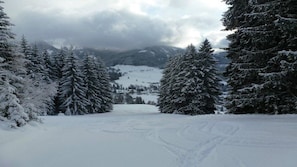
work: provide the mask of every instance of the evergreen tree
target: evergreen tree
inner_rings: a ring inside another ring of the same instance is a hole
[[[113,101],[112,96],[112,92],[109,75],[106,67],[102,61],[102,60],[98,58],[95,62],[96,68],[97,77],[99,82],[100,88],[100,94],[99,99],[100,97],[101,105],[99,111],[100,112],[108,112],[112,110],[112,103]]]
[[[27,69],[25,77],[25,89],[23,93],[24,99],[24,107],[29,110],[38,114],[39,115],[46,115],[48,108],[49,103],[55,91],[55,84],[51,82],[48,73],[48,69],[45,67],[44,54],[40,54],[36,45],[35,44],[33,48],[29,46],[24,36],[23,35],[20,45],[20,50],[26,58],[26,65]]]
[[[66,114],[67,115],[80,115],[88,113],[87,108],[89,104],[89,102],[86,96],[85,92],[87,91],[84,82],[77,60],[74,55],[72,51],[70,51],[65,60],[65,64],[62,70],[62,74],[63,74],[59,84],[58,91],[58,97],[59,103],[61,103],[59,107],[60,111],[61,112]]]
[[[91,56],[86,56],[83,63],[83,72],[86,88],[86,97],[89,101],[90,102],[88,106],[87,105],[88,113],[98,113],[102,112],[100,110],[102,102],[100,96],[102,96],[101,93],[102,86],[97,75],[97,68],[95,62],[95,58]]]
[[[212,111],[216,110],[215,105],[218,101],[218,97],[220,93],[219,84],[220,79],[218,78],[218,74],[215,66],[216,62],[213,56],[213,52],[214,52],[210,43],[207,39],[201,44],[199,51],[197,51],[200,53],[198,53],[200,57],[202,65],[203,65],[201,70],[203,71],[204,75],[202,79],[203,79],[203,86],[205,89],[206,96],[204,98],[206,102],[206,107],[202,110],[207,111]]]
[[[296,1],[289,0],[283,1],[279,0],[259,1],[252,0],[236,1],[226,0],[227,4],[231,5],[223,20],[227,30],[236,30],[234,33],[228,36],[230,43],[228,50],[228,56],[231,60],[226,73],[229,78],[229,83],[232,88],[229,96],[227,107],[230,113],[240,114],[243,113],[262,113],[273,114],[296,113],[296,86],[293,86],[296,81],[296,56]]]
[[[41,60],[42,58],[43,73],[42,71],[43,75],[43,80],[44,80],[48,83],[49,83],[53,82],[51,78],[52,78],[53,66],[53,64],[49,55],[47,51],[45,49],[42,53]]]
[[[182,58],[178,68],[182,70],[176,75],[176,80],[173,84],[174,91],[172,92],[174,104],[175,111],[173,112],[190,115],[205,114],[209,111],[202,110],[206,106],[206,102],[203,98],[206,94],[206,89],[203,85],[203,81],[202,77],[204,77],[204,71],[202,71],[202,66],[201,61],[195,47],[191,44],[187,49],[185,54]],[[208,112],[213,113],[211,111],[210,111]]]
[[[20,43],[21,53],[22,53],[26,56],[24,57],[29,60],[29,58],[31,55],[31,49],[29,45],[27,40],[26,39],[24,35],[23,35]]]
[[[35,43],[32,49],[32,54],[30,59],[33,65],[32,71],[37,79],[38,80],[45,80],[46,76],[46,72],[44,66],[44,61],[43,54],[39,53],[39,52],[38,48],[36,44]]]
[[[175,76],[175,75],[178,71],[178,69],[176,68],[180,62],[181,56],[182,55],[177,55],[179,56],[172,57],[170,58],[165,67],[163,71],[163,76],[160,81],[160,92],[158,100],[158,105],[161,112],[162,113],[172,113],[174,109],[173,110],[173,105],[171,105],[172,101],[170,96],[172,95],[172,86],[176,77]]]
[[[12,42],[14,38],[14,34],[12,33],[10,28],[12,25],[9,21],[8,17],[4,11],[2,6],[0,6],[0,59],[0,112],[0,121],[9,121],[12,127],[23,126],[28,122],[32,120],[37,120],[36,114],[25,109],[22,105],[23,98],[22,93],[24,90],[24,79],[23,75],[25,71],[24,65],[25,61],[24,56],[18,52],[16,46]],[[1,0],[0,3],[4,3]]]
[[[159,101],[159,108],[162,113],[175,113],[192,115],[203,114],[209,114],[214,113],[215,108],[215,104],[219,93],[218,82],[216,71],[214,66],[215,62],[213,59],[212,54],[213,51],[209,42],[205,40],[200,49],[198,53],[193,45],[188,46],[186,52],[183,56],[172,59],[170,61],[165,68],[163,77],[161,81]]]
[[[265,99],[265,106],[269,106],[269,108],[267,107],[266,111],[273,114],[280,114],[297,113],[297,78],[297,26],[297,1],[291,0],[278,0],[267,3],[263,3],[268,5],[266,11],[268,11],[268,15],[275,15],[271,20],[275,33],[272,35],[278,35],[278,41],[275,42],[275,52],[273,52],[269,58],[267,65],[265,69],[265,73],[261,74],[263,78],[264,82],[263,87],[263,93],[267,94],[267,97]]]
[[[140,97],[138,95],[135,99],[135,102],[133,103],[138,104],[145,104],[144,100]]]
[[[51,75],[52,79],[52,80],[57,81],[59,81],[62,77],[63,75],[62,70],[65,64],[65,62],[64,61],[66,56],[65,49],[61,49],[59,53],[55,55],[54,56],[53,64],[52,69]]]
[[[52,98],[52,102],[49,102],[48,105],[48,114],[51,115],[56,115],[64,111],[61,110],[61,106],[63,102],[60,98],[62,95],[61,93],[62,85],[61,81],[63,74],[62,68],[63,69],[65,65],[66,49],[61,49],[59,53],[54,55],[52,64],[51,68],[50,73],[51,80],[55,82],[57,86],[57,88],[56,95]]]

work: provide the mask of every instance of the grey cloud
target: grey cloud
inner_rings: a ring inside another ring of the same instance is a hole
[[[188,5],[188,1],[180,0],[170,0],[169,2],[169,6],[176,8],[186,7]]]
[[[216,29],[222,24],[218,21],[215,21],[215,19],[211,19],[210,17],[204,16],[193,16],[179,20],[178,25],[179,26],[188,25],[197,28],[197,29],[205,32]]]
[[[30,12],[23,13],[16,21],[17,23],[14,29],[19,36],[23,34],[30,40],[45,40],[64,39],[71,44],[87,47],[107,48],[113,46],[114,48],[125,49],[137,48],[152,45],[163,44],[161,39],[174,35],[169,25],[157,19],[151,19],[144,16],[132,14],[126,11],[104,11],[87,18],[64,17],[57,15],[52,15]]]
[[[71,0],[63,1],[53,0],[49,1],[43,0],[28,0],[24,1],[14,0],[10,0],[4,4],[8,14],[12,19],[10,21],[16,25],[13,29],[19,38],[24,34],[29,41],[43,40],[52,41],[57,39],[64,41],[68,44],[86,47],[127,49],[138,48],[145,46],[164,44],[179,46],[183,47],[187,41],[191,42],[195,41],[198,42],[207,37],[211,37],[211,41],[217,43],[225,35],[217,31],[222,27],[220,19],[225,6],[221,6],[219,1],[212,4],[201,0],[190,0],[186,1],[180,0],[168,0],[159,4],[159,1],[152,1],[153,6],[143,3],[139,3],[141,10],[148,15],[141,15],[133,14],[132,6],[124,1],[120,0],[106,1],[98,0],[87,3],[88,5],[84,7],[78,8],[82,13],[83,17],[78,14],[71,14],[66,10],[67,6],[59,5],[68,2],[79,4],[79,0]],[[191,37],[190,31],[196,33]],[[136,6],[139,1],[135,0]],[[72,13],[79,13],[78,10]],[[20,5],[15,6],[16,3]],[[86,12],[89,8],[91,10]]]

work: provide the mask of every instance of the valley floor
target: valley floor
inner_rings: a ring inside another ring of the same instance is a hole
[[[254,167],[295,167],[297,163],[297,115],[283,115],[279,116],[259,115],[214,115],[192,116],[160,114],[155,106],[143,105],[114,105],[114,112],[102,114],[79,116],[50,116],[42,117],[44,123],[30,125],[14,130],[8,130],[0,127],[0,167],[117,167],[121,166],[132,167]]]

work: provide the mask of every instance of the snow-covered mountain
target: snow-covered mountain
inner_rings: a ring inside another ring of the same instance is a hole
[[[124,65],[144,66],[155,67],[163,68],[165,65],[169,57],[174,56],[181,54],[185,51],[184,49],[171,46],[153,46],[151,47],[147,47],[139,49],[135,49],[126,51],[111,50],[105,49],[107,50],[99,50],[91,48],[74,48],[75,54],[82,58],[87,54],[92,55],[99,57],[104,61],[107,66]],[[215,58],[217,61],[218,71],[223,72],[226,66],[230,61],[226,57],[226,53],[224,52],[214,53]],[[45,42],[41,41],[35,43],[40,51],[47,50],[54,55],[56,53],[60,50]]]
[[[124,51],[110,50],[99,50],[91,48],[78,48],[74,49],[75,54],[81,57],[85,56],[87,54],[93,55],[97,57],[99,57],[104,61],[107,66],[122,65],[134,65],[138,66],[143,65],[153,67],[163,67],[170,56],[174,56],[184,52],[184,50],[180,48],[169,46],[153,46],[151,47],[142,48]],[[49,44],[45,42],[36,42],[37,47],[41,50],[49,50],[49,51],[54,53],[58,51],[58,49]]]
[[[148,47],[141,49],[139,49],[131,50],[119,53],[116,55],[111,59],[106,59],[105,62],[109,65],[116,65],[120,64],[127,65],[135,65],[139,66],[140,65],[144,65],[152,67],[164,67],[165,64],[169,57],[177,55],[183,53],[184,50],[180,48],[169,46],[154,46],[152,47]]]
[[[59,49],[55,47],[44,41],[38,41],[34,43],[31,45],[36,45],[39,51],[42,52],[46,50],[47,50],[49,54],[54,54],[59,52]]]

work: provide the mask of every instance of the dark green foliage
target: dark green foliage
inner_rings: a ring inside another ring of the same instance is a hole
[[[100,112],[108,112],[112,110],[112,101],[113,103],[112,95],[112,91],[111,87],[110,80],[106,66],[104,64],[101,59],[97,58],[95,61],[97,77],[99,82],[100,88],[100,94],[99,98],[101,102],[100,105],[100,109],[99,107]]]
[[[138,104],[145,104],[144,100],[140,97],[137,96],[135,99],[135,102],[133,103]]]
[[[59,53],[55,55],[54,55],[52,70],[50,74],[52,80],[56,81],[60,81],[58,80],[61,79],[63,75],[62,70],[65,64],[65,58],[66,56],[65,49],[61,49]]]
[[[292,0],[277,0],[253,1],[243,0],[245,1],[226,0],[226,3],[232,5],[226,13],[223,20],[227,30],[236,30],[234,33],[228,36],[230,42],[227,55],[231,62],[227,69],[226,74],[229,78],[228,82],[232,88],[228,100],[227,107],[230,113],[240,114],[251,113],[279,114],[292,113],[297,113],[296,100],[296,83],[296,36],[297,26],[296,1]]]
[[[83,64],[83,72],[86,88],[86,96],[90,103],[87,107],[88,111],[88,113],[98,113],[109,112],[111,109],[111,105],[112,101],[111,96],[111,91],[109,83],[109,81],[105,67],[101,64],[102,62],[96,60],[94,57],[90,56],[86,56],[84,61]]]
[[[158,100],[158,104],[159,108],[162,113],[172,113],[174,109],[173,106],[172,104],[171,106],[172,101],[170,96],[172,95],[173,87],[173,83],[175,79],[174,74],[175,76],[178,70],[176,68],[180,62],[181,56],[174,56],[176,57],[171,57],[167,63],[163,72],[163,77],[161,78],[160,85],[160,94]]]
[[[59,54],[54,57],[53,66],[51,71],[53,72],[52,78],[57,82],[58,86],[57,94],[52,100],[52,105],[48,108],[50,109],[49,114],[54,115],[60,113],[64,113],[67,115],[78,115],[96,113],[101,113],[108,112],[112,110],[112,95],[110,82],[107,70],[103,63],[99,60],[91,56],[86,55],[83,61],[79,61],[71,50],[63,49]]]
[[[219,93],[219,88],[218,82],[219,82],[215,68],[215,62],[213,58],[213,51],[209,42],[206,39],[201,46],[198,53],[193,45],[188,46],[185,54],[181,56],[178,56],[170,60],[164,70],[164,74],[161,80],[160,93],[158,103],[161,113],[175,113],[191,115],[205,114],[209,114],[214,113],[215,107]]]
[[[59,107],[59,112],[64,113],[67,115],[78,115],[87,114],[88,112],[87,107],[89,103],[88,99],[86,97],[86,89],[87,91],[84,81],[84,79],[78,65],[77,60],[71,51],[70,51],[65,60],[65,64],[63,68],[62,69],[62,77],[59,82],[58,93],[58,100],[59,100],[61,104]]]
[[[212,111],[216,110],[215,105],[218,101],[218,96],[220,95],[219,84],[219,80],[217,71],[215,66],[216,62],[215,60],[214,60],[212,47],[209,41],[206,39],[202,44],[199,49],[199,52],[198,50],[200,56],[201,62],[203,65],[202,70],[204,74],[204,76],[200,76],[203,78],[203,86],[205,90],[206,97],[203,98],[205,98],[205,102],[206,104],[204,109],[202,110],[208,111]]]

